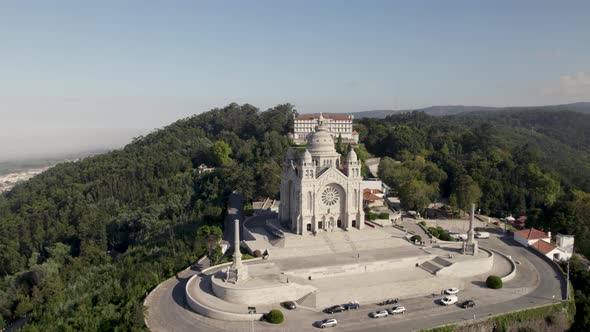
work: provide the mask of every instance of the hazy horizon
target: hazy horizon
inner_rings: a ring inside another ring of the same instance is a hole
[[[135,136],[144,135],[173,121],[234,102],[251,104],[263,110],[289,101],[302,113],[333,112],[348,113],[372,110],[414,109],[437,105],[524,106],[563,104],[590,100],[590,42],[587,16],[590,6],[588,1],[570,1],[567,6],[553,1],[497,1],[490,3],[467,1],[448,2],[432,1],[405,2],[383,1],[342,2],[337,0],[289,2],[264,1],[248,2],[222,0],[211,3],[176,1],[149,4],[139,0],[86,3],[66,0],[46,1],[0,1],[0,102],[0,161],[87,150],[121,148]]]

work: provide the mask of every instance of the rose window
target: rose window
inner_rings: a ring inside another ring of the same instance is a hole
[[[333,206],[338,203],[339,197],[339,191],[332,187],[328,187],[322,192],[321,196],[322,202],[327,206]]]

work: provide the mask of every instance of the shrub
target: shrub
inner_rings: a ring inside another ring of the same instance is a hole
[[[410,240],[410,241],[415,243],[416,242],[421,242],[422,240],[421,236],[417,235],[415,235],[411,237]]]
[[[253,208],[254,207],[250,204],[245,204],[244,207],[244,215],[247,216],[252,216],[254,211]]]
[[[242,256],[242,260],[247,260],[255,258],[255,256],[253,256],[247,253],[243,253]]]
[[[284,317],[282,312],[280,310],[276,309],[272,309],[270,312],[265,315],[265,317],[264,317],[267,322],[274,324],[279,324],[283,322],[284,321]]]
[[[447,231],[442,231],[444,232],[440,232],[438,237],[439,237],[440,240],[447,241],[452,241],[454,240],[449,234]]]
[[[503,283],[500,277],[495,275],[490,275],[486,280],[486,286],[487,284],[488,288],[495,289],[499,289],[503,287]]]
[[[220,261],[223,256],[223,253],[221,248],[219,245],[210,253],[209,258],[211,265],[215,265],[216,263]]]
[[[371,220],[376,220],[377,218],[377,214],[372,212],[369,212],[367,215],[367,219],[373,221]]]
[[[389,219],[389,213],[385,212],[381,212],[383,213],[379,213],[378,218],[381,219]]]
[[[255,250],[253,253],[254,257],[262,257],[262,252],[259,250]]]
[[[438,230],[437,229],[437,228],[432,227],[428,227],[428,229],[427,229],[429,233],[433,235],[433,236],[438,238],[440,234]]]
[[[420,224],[425,227],[426,227],[427,223],[424,221],[420,221]]]

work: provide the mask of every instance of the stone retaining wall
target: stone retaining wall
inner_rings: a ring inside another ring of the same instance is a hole
[[[230,283],[226,283],[218,277],[213,276],[211,285],[215,296],[225,301],[242,304],[256,305],[272,303],[278,303],[286,301],[294,301],[316,290],[313,286],[294,283],[279,283],[256,287],[244,288]]]
[[[501,278],[503,282],[504,283],[509,281],[513,279],[516,275],[516,264],[514,261],[510,256],[506,255],[501,252],[491,249],[490,250],[492,251],[507,259],[510,262],[511,266],[511,272],[507,275]]]
[[[493,254],[490,250],[479,248],[481,252],[482,251],[488,253],[488,257],[477,259],[464,260],[453,262],[453,264],[447,267],[443,268],[436,273],[437,276],[454,276],[463,278],[468,277],[476,276],[491,270],[493,267]]]
[[[320,267],[309,269],[288,270],[285,274],[307,279],[310,275],[312,279],[318,279],[336,277],[348,275],[357,274],[368,272],[385,271],[400,269],[411,269],[415,268],[416,264],[420,264],[437,256],[435,255],[422,255],[415,257],[411,257],[380,261],[376,261],[367,263],[360,263],[345,265]]]

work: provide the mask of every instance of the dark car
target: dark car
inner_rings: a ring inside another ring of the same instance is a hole
[[[354,301],[343,305],[346,310],[360,309],[360,304],[358,302]]]
[[[345,311],[346,309],[341,305],[334,305],[334,306],[327,308],[324,311],[327,313],[331,314]]]
[[[400,301],[399,300],[398,298],[392,299],[394,298],[391,298],[387,299],[379,303],[377,304],[379,305],[383,305],[396,304]]]
[[[285,308],[291,310],[296,309],[296,305],[295,302],[291,301],[285,301],[287,302],[283,302],[282,305]]]
[[[472,300],[466,300],[468,301],[464,301],[461,305],[462,308],[468,308],[475,307],[475,302]]]

